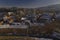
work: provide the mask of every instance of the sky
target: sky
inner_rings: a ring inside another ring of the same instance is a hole
[[[29,8],[35,8],[44,6],[56,4],[60,4],[60,0],[0,0],[0,7],[16,7]]]

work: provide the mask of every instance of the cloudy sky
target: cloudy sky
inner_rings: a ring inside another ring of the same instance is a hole
[[[0,7],[12,7],[10,6],[21,7],[30,8],[34,8],[44,6],[56,4],[60,4],[60,0],[0,0]]]

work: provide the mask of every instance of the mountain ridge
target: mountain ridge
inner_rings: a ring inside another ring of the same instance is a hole
[[[38,9],[47,11],[50,10],[60,11],[60,4],[56,4],[54,5],[50,5],[42,7],[36,8]]]

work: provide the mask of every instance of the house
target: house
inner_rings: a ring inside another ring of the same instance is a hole
[[[31,13],[31,14],[26,15],[27,20],[31,20],[29,21],[32,22],[32,23],[36,21],[36,17],[35,19],[36,15],[36,14]]]
[[[48,23],[52,21],[52,16],[51,16],[48,14],[43,14],[41,15],[40,15],[37,21],[41,23],[46,23],[44,22]]]
[[[56,14],[56,19],[60,19],[60,13],[58,14]]]

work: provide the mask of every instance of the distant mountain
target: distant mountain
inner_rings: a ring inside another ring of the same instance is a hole
[[[60,4],[55,4],[57,5],[50,5],[42,7],[39,7],[38,9],[46,11],[50,11],[48,10],[52,11],[50,10],[60,11]]]

